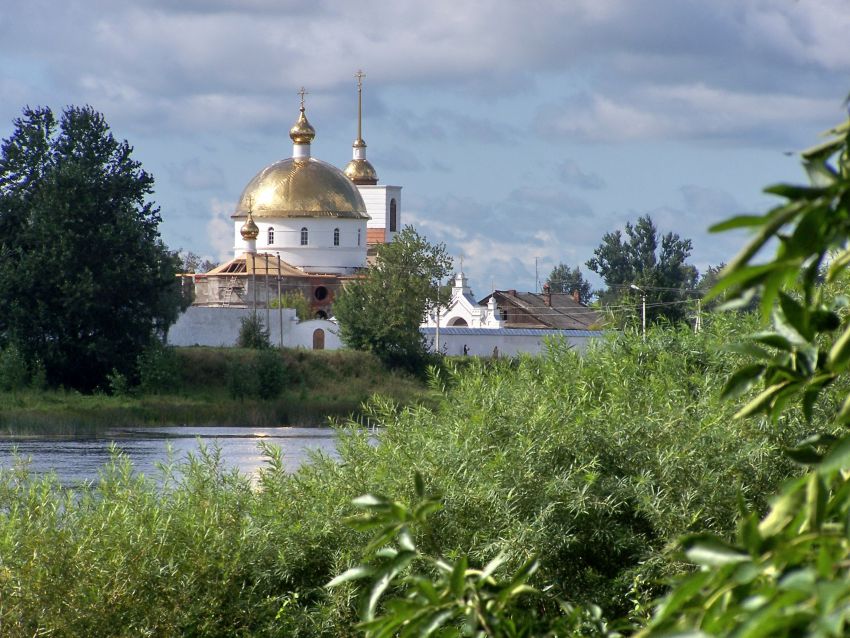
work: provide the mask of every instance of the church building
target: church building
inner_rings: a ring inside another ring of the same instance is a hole
[[[291,157],[274,162],[258,172],[243,189],[232,215],[234,258],[203,275],[194,275],[195,305],[265,308],[268,302],[292,291],[297,291],[308,299],[313,317],[324,318],[331,316],[334,297],[346,279],[357,276],[378,244],[391,241],[400,227],[401,205],[401,186],[379,185],[376,170],[366,158],[366,144],[362,137],[362,74],[358,71],[358,119],[352,159],[343,170],[311,156],[311,145],[317,133],[307,118],[302,87],[299,116],[290,131],[293,148]]]

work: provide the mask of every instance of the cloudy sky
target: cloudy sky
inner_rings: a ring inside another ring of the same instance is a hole
[[[661,229],[693,239],[692,262],[700,268],[730,259],[741,239],[707,234],[708,225],[735,213],[764,211],[773,201],[760,192],[770,182],[803,180],[796,157],[788,154],[817,142],[817,134],[846,117],[844,100],[850,90],[850,7],[846,0],[427,0],[135,0],[5,0],[0,7],[0,136],[7,137],[23,106],[89,104],[104,113],[117,136],[133,143],[136,156],[157,179],[155,200],[162,207],[164,240],[170,245],[217,259],[227,258],[231,248],[230,214],[244,185],[265,165],[292,154],[287,132],[297,115],[299,86],[306,86],[308,115],[317,132],[312,154],[341,167],[348,161],[356,131],[356,69],[365,70],[364,137],[382,183],[403,186],[401,219],[463,259],[476,293],[483,297],[491,287],[533,290],[537,257],[541,282],[557,262],[583,266],[604,234],[649,213]]]

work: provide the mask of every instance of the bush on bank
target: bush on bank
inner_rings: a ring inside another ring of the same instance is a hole
[[[179,467],[180,475],[161,483],[133,476],[123,460],[106,470],[99,485],[70,493],[50,481],[35,481],[23,471],[4,472],[0,485],[0,623],[6,636],[30,636],[48,629],[55,635],[355,636],[354,589],[345,586],[329,591],[323,585],[357,561],[369,538],[343,524],[353,498],[366,493],[411,496],[413,472],[421,471],[430,493],[441,493],[444,507],[417,532],[416,545],[438,556],[468,555],[472,564],[482,565],[502,552],[513,569],[535,554],[541,562],[534,580],[565,600],[598,602],[609,617],[624,615],[658,592],[663,578],[674,569],[665,549],[682,532],[712,531],[728,536],[733,533],[740,495],[754,510],[765,510],[767,496],[797,471],[780,449],[816,429],[791,412],[774,424],[766,420],[732,421],[733,406],[719,399],[720,386],[739,360],[721,347],[753,328],[745,318],[714,316],[700,335],[674,328],[655,328],[644,345],[636,334],[613,338],[581,356],[556,343],[547,355],[488,365],[468,364],[462,372],[440,374],[433,386],[446,388],[439,406],[396,408],[388,402],[374,402],[372,418],[384,426],[374,446],[367,434],[352,430],[341,434],[338,461],[320,457],[293,475],[285,475],[273,451],[256,484],[223,469],[214,453]]]
[[[229,348],[170,348],[161,346],[149,349],[140,360],[140,385],[132,386],[124,376],[117,373],[111,375],[109,392],[83,394],[70,390],[44,390],[37,374],[4,391],[4,353],[0,351],[0,427],[12,433],[69,431],[76,427],[141,425],[148,424],[196,424],[260,426],[287,425],[313,425],[325,423],[329,416],[343,418],[360,412],[361,404],[375,393],[387,396],[402,404],[426,401],[430,393],[422,380],[406,373],[387,370],[373,354],[352,351],[258,350]],[[20,368],[9,364],[10,374],[19,375]],[[7,359],[13,363],[18,360],[11,356]]]

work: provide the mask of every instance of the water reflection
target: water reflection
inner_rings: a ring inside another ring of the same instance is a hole
[[[239,469],[242,473],[253,474],[264,464],[265,459],[259,447],[261,440],[279,446],[283,452],[283,463],[287,470],[293,471],[309,459],[310,450],[318,450],[332,457],[336,455],[334,430],[326,427],[314,428],[280,427],[258,428],[178,426],[172,427],[119,428],[110,429],[94,434],[52,436],[48,435],[8,437],[0,438],[0,468],[10,468],[14,462],[14,449],[20,457],[30,459],[29,469],[32,474],[42,475],[54,471],[61,483],[69,485],[98,479],[98,471],[110,460],[110,447],[113,442],[131,459],[135,470],[149,476],[158,476],[157,462],[167,462],[169,447],[174,461],[182,461],[188,453],[198,453],[200,443],[210,447],[215,444],[220,447],[222,460],[225,466]]]

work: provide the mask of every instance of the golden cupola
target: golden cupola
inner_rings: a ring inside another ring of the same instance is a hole
[[[289,134],[294,144],[302,145],[305,144],[310,144],[315,137],[315,130],[306,118],[305,108],[302,102],[298,119],[290,130]]]
[[[233,218],[252,217],[256,219],[283,218],[308,218],[331,217],[351,219],[369,219],[364,202],[355,184],[338,168],[310,156],[310,143],[315,137],[316,132],[307,120],[303,99],[305,92],[302,88],[301,93],[302,100],[298,120],[290,130],[290,136],[293,141],[293,157],[277,161],[261,170],[247,185],[240,196]]]
[[[246,241],[256,240],[259,234],[259,229],[253,219],[251,212],[249,212],[247,220],[245,221],[240,230],[241,237]]]
[[[353,144],[353,156],[351,161],[347,165],[344,170],[345,175],[356,185],[375,185],[378,181],[378,177],[374,168],[366,158],[365,154],[366,144],[362,137],[362,78],[366,76],[359,70],[355,76],[358,82],[358,119],[357,138]]]

